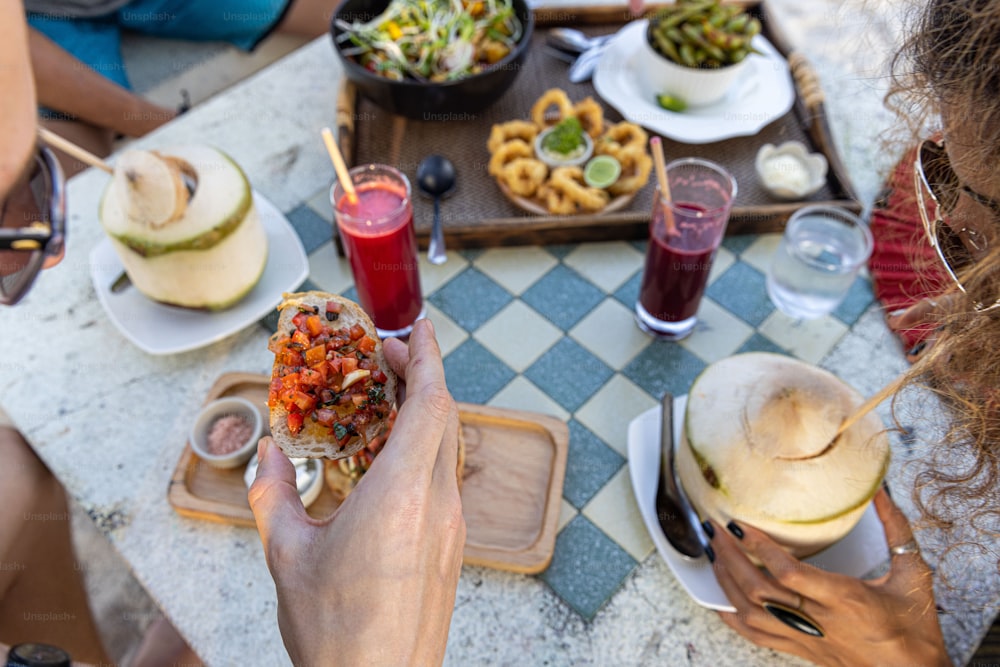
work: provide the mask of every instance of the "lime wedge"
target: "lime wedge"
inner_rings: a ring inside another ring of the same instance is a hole
[[[607,155],[600,155],[591,159],[586,165],[584,171],[584,180],[588,186],[598,188],[607,188],[616,182],[621,173],[621,164],[614,157]]]

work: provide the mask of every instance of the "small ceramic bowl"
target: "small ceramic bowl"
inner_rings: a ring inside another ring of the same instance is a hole
[[[764,188],[775,197],[786,200],[800,200],[817,192],[825,183],[828,167],[827,159],[821,154],[809,152],[804,144],[798,141],[788,141],[776,147],[772,144],[766,144],[759,149],[755,161],[755,166],[758,177]]]
[[[319,496],[324,484],[324,463],[323,459],[305,458],[292,458],[290,460],[295,468],[297,489],[304,506],[309,507]],[[244,480],[248,490],[255,479],[258,466],[258,459],[255,452],[251,457],[244,474]]]
[[[556,158],[542,149],[542,141],[552,132],[554,128],[549,128],[537,134],[534,144],[534,151],[537,158],[552,168],[567,166],[583,166],[592,156],[594,148],[593,141],[585,131],[582,136],[584,141],[585,150],[578,156],[564,160]]]
[[[208,464],[218,468],[233,468],[245,464],[254,453],[263,431],[263,420],[257,407],[247,399],[233,396],[218,399],[205,406],[198,415],[193,424],[189,436],[189,442],[196,455]],[[219,420],[233,415],[250,426],[249,434],[239,447],[225,454],[213,454],[209,449],[208,442],[212,427]]]
[[[749,57],[738,63],[715,69],[706,69],[682,66],[670,60],[655,50],[650,44],[648,38],[642,41],[637,62],[640,68],[640,76],[646,85],[650,100],[655,102],[655,96],[663,94],[669,94],[682,100],[690,107],[701,107],[714,104],[723,98],[745,70]]]

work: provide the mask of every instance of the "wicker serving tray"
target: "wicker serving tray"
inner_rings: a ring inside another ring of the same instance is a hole
[[[634,18],[624,6],[564,8],[535,9],[536,28],[524,70],[498,102],[480,113],[425,121],[409,120],[382,110],[358,94],[352,83],[345,81],[336,104],[339,144],[350,165],[377,162],[395,165],[414,182],[417,165],[424,156],[440,152],[455,163],[459,180],[455,194],[442,202],[441,212],[448,248],[459,248],[646,238],[654,190],[652,178],[627,207],[613,213],[573,216],[529,215],[509,201],[485,169],[490,156],[485,146],[492,123],[527,117],[532,103],[548,88],[561,87],[575,101],[590,95],[604,106],[605,117],[613,123],[622,117],[598,96],[591,83],[571,84],[566,75],[566,64],[544,52],[547,27],[570,24],[592,34],[611,33]],[[695,145],[663,139],[667,157],[696,156],[715,161],[734,173],[740,189],[726,230],[729,235],[780,231],[791,214],[805,204],[828,203],[859,212],[861,208],[831,138],[824,110],[823,95],[811,66],[800,53],[792,52],[774,17],[768,15],[765,1],[745,3],[762,20],[764,35],[786,57],[792,70],[796,99],[793,109],[752,136]],[[754,168],[755,152],[765,143],[779,144],[794,138],[826,156],[830,166],[826,186],[805,201],[779,203],[759,186]],[[414,196],[414,219],[419,243],[426,247],[434,208],[429,200]],[[647,5],[647,14],[658,9]]]

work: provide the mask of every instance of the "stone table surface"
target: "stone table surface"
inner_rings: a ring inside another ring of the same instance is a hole
[[[628,480],[624,427],[634,416],[653,406],[664,388],[681,394],[706,363],[741,350],[780,351],[828,368],[866,394],[874,392],[907,366],[896,342],[887,331],[867,280],[860,277],[844,304],[831,316],[798,325],[773,309],[763,289],[763,273],[777,236],[729,237],[717,257],[696,333],[680,344],[653,342],[635,329],[630,313],[638,288],[644,244],[628,242],[452,252],[446,265],[419,267],[430,314],[438,329],[450,385],[458,400],[544,412],[569,422],[572,442],[553,564],[542,575],[530,576],[466,566],[460,580],[446,664],[533,664],[792,665],[800,661],[752,646],[687,597],[656,552],[639,518]],[[266,328],[254,325],[207,347],[173,356],[150,356],[128,342],[107,319],[90,281],[89,252],[103,237],[94,212],[108,176],[92,169],[71,180],[68,257],[44,275],[22,305],[0,312],[0,402],[76,499],[130,565],[137,578],[209,665],[288,664],[275,621],[275,594],[255,530],[181,518],[166,501],[167,486],[187,438],[189,424],[218,375],[229,371],[270,372]],[[326,39],[319,39],[143,139],[142,146],[208,141],[226,151],[244,168],[255,188],[286,214],[308,251],[312,284],[353,296],[350,272],[332,248],[329,206],[330,164],[318,135],[320,128],[331,124],[341,70]],[[885,83],[879,67],[897,29],[890,2],[774,1],[795,44],[809,56],[820,75],[837,144],[863,201],[869,204],[894,153],[876,147],[891,118],[880,106]],[[945,626],[952,655],[960,662],[968,658],[997,608]],[[471,365],[479,372],[476,383],[463,379]],[[520,333],[529,344],[512,345],[513,332]]]

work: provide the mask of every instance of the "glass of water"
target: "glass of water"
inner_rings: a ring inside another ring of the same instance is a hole
[[[796,319],[812,319],[827,315],[839,305],[846,295],[862,266],[868,260],[873,248],[873,237],[866,223],[851,212],[841,208],[820,205],[800,208],[788,221],[780,244],[772,260],[767,277],[767,292],[774,304],[785,314]]]

